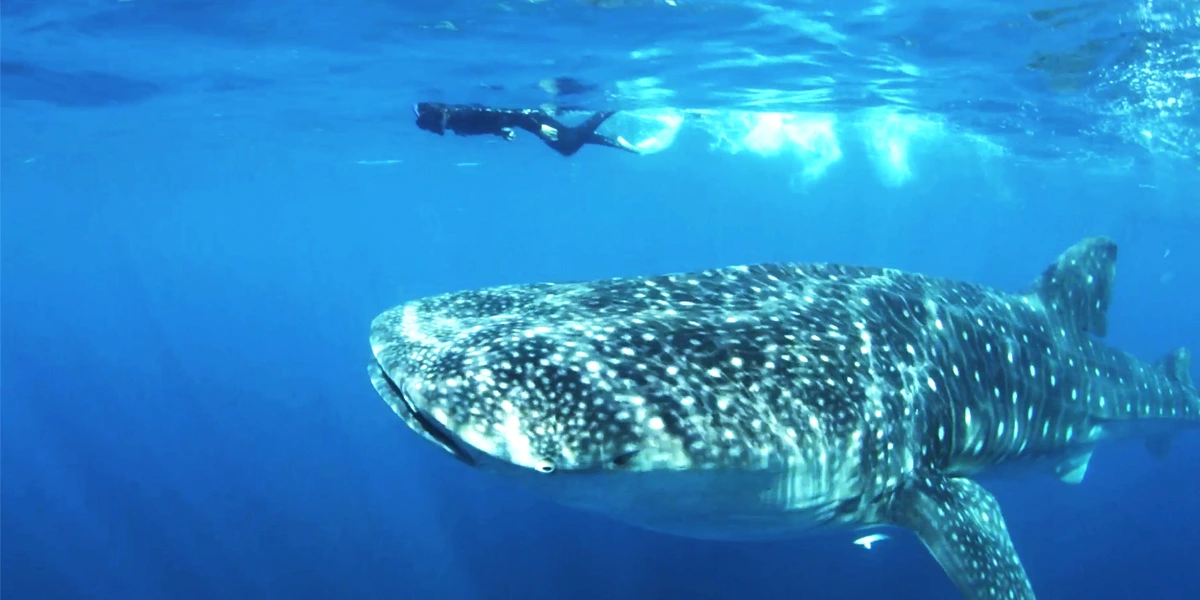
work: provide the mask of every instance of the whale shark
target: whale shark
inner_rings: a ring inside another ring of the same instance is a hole
[[[965,599],[1028,600],[1036,598],[996,499],[976,480],[993,471],[1049,475],[1071,484],[1082,482],[1095,447],[1114,440],[1141,439],[1155,454],[1166,452],[1177,433],[1200,422],[1200,397],[1189,376],[1190,353],[1179,348],[1152,364],[1105,344],[1118,245],[1098,236],[1070,246],[1024,290],[1011,291],[887,268],[821,263],[770,263],[664,275],[556,283],[532,283],[453,292],[409,301],[379,314],[371,323],[369,375],[376,391],[411,430],[467,466],[503,477],[561,504],[602,514],[645,529],[686,537],[723,540],[780,539],[820,532],[895,526],[915,533]]]

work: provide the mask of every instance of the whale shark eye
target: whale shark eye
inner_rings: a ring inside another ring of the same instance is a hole
[[[554,463],[550,461],[546,460],[542,460],[535,465],[535,469],[540,472],[548,474],[554,472],[556,467]]]

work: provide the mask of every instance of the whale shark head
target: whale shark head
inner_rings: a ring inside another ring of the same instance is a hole
[[[579,322],[538,325],[526,314],[466,314],[464,303],[486,304],[483,291],[428,299],[402,305],[375,318],[371,339],[375,362],[369,366],[374,387],[409,427],[465,464],[489,470],[522,470],[542,475],[583,474],[692,467],[693,463],[680,438],[668,432],[662,416],[653,416],[645,398],[637,398],[627,382],[619,382],[621,367],[597,355],[583,343],[592,332],[590,325]]]
[[[848,430],[829,420],[843,413],[813,414],[795,423],[780,421],[770,402],[802,402],[782,381],[778,387],[762,372],[784,369],[771,361],[769,332],[761,323],[741,322],[728,314],[651,315],[621,299],[637,300],[636,294],[611,294],[592,283],[512,286],[455,293],[413,301],[380,314],[372,323],[371,342],[375,360],[369,368],[375,389],[413,431],[467,465],[515,480],[567,505],[603,512],[651,528],[702,537],[728,537],[724,531],[692,531],[725,525],[698,523],[707,514],[755,522],[757,511],[787,505],[795,518],[811,508],[808,520],[827,520],[836,498],[838,456],[849,461],[855,450],[836,445]]]

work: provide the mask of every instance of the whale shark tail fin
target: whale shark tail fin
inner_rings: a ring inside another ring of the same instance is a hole
[[[1047,309],[1058,314],[1078,331],[1089,332],[1103,338],[1107,332],[1107,313],[1111,300],[1118,246],[1108,238],[1092,237],[1077,243],[1063,252],[1053,264],[1046,268],[1034,286],[1033,293],[1039,297]]]
[[[1190,373],[1191,357],[1190,351],[1186,348],[1181,347],[1174,350],[1156,362],[1156,366],[1163,371],[1170,380],[1182,386],[1194,389],[1195,387]]]
[[[892,501],[889,517],[894,524],[912,530],[930,551],[966,600],[1033,600],[1035,596],[1030,583],[1009,535],[997,501],[988,491],[971,479],[931,475],[917,478],[903,486]]]

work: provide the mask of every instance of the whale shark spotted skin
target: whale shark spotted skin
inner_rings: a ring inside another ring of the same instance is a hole
[[[1189,354],[1182,348],[1151,365],[1102,343],[1115,273],[1116,244],[1094,237],[1068,248],[1024,293],[1014,293],[893,269],[824,264],[765,264],[647,277],[506,286],[446,294],[408,302],[382,313],[372,322],[370,375],[376,390],[412,430],[466,464],[498,474],[567,505],[601,513],[648,529],[696,538],[742,540],[787,538],[822,529],[898,526],[916,533],[966,599],[1027,600],[1035,597],[996,500],[972,477],[1004,466],[1049,473],[1071,484],[1082,481],[1092,452],[1101,441],[1137,437],[1160,453],[1179,430],[1200,423],[1200,396],[1189,378]]]

